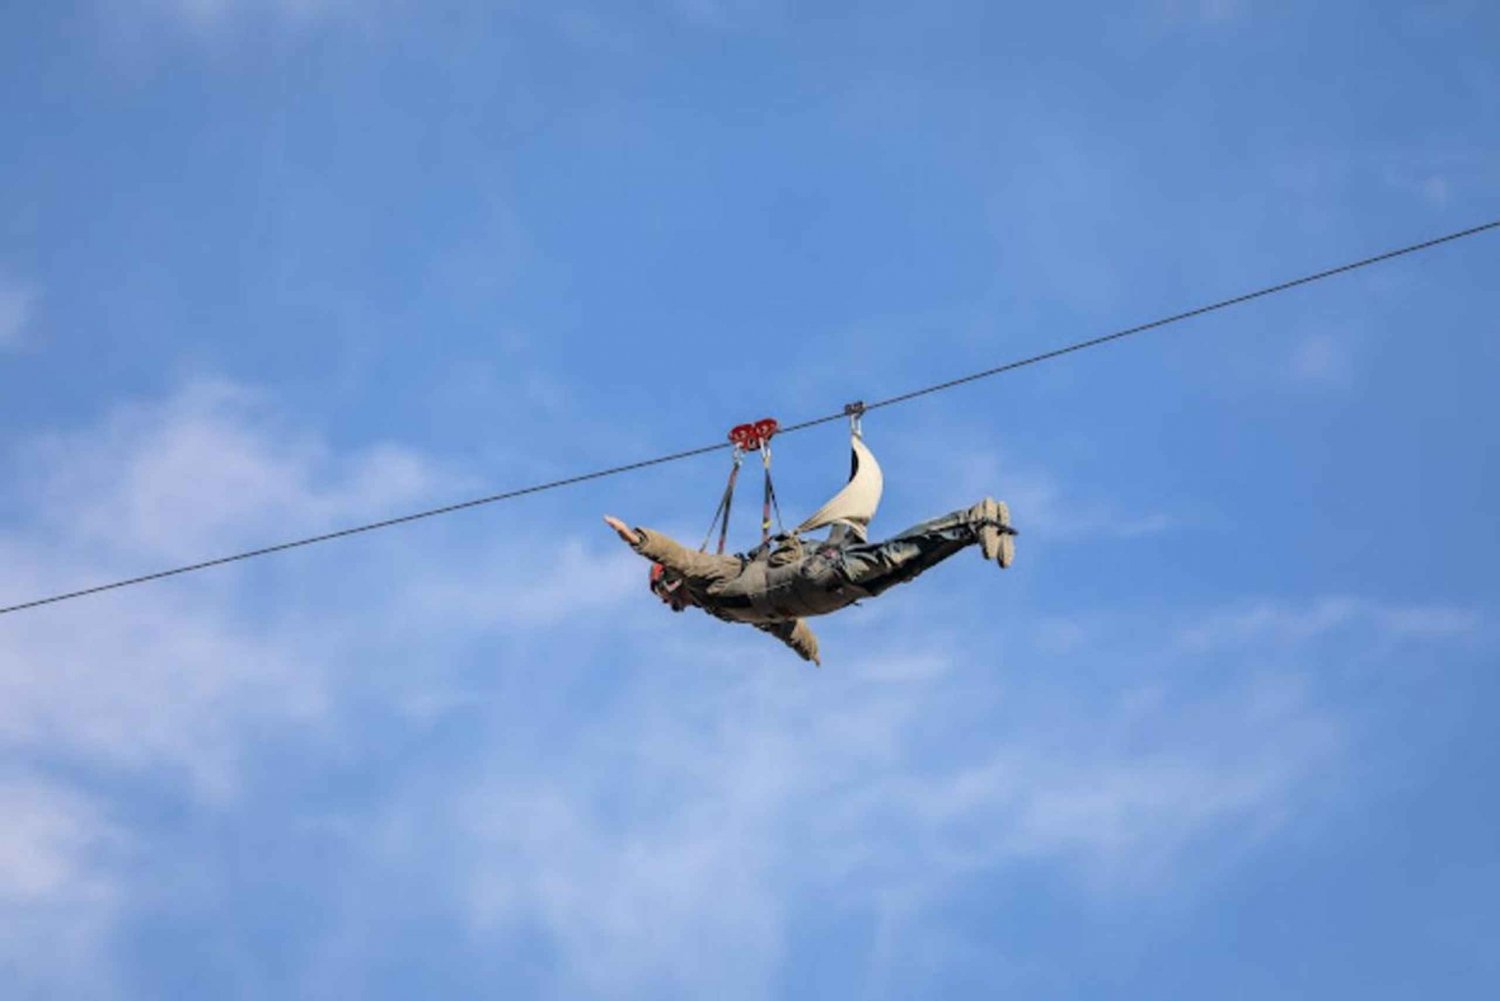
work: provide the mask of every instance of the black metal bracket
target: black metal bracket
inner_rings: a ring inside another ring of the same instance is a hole
[[[855,401],[844,405],[843,414],[849,418],[852,434],[862,437],[861,419],[867,409],[863,401]]]

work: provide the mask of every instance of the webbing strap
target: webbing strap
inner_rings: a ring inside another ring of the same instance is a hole
[[[737,458],[734,464],[723,501],[723,511],[717,548],[717,554],[722,555],[725,551],[734,491],[738,473],[740,468],[740,463]]]
[[[725,549],[733,497],[742,460],[741,453],[736,449],[733,460],[733,466],[725,489],[699,551],[704,553],[716,526],[720,528],[717,552],[722,555]]]
[[[768,542],[771,536],[772,516],[773,509],[778,530],[785,532],[771,476],[771,456],[769,441],[780,427],[774,419],[766,418],[752,424],[738,425],[730,431],[729,437],[734,446],[733,465],[726,488],[699,551],[705,552],[715,527],[719,528],[718,554],[722,555],[725,550],[735,488],[744,453],[757,448],[762,456],[765,475],[763,495],[762,528],[762,547]]]
[[[778,531],[785,532],[771,476],[771,455],[768,443],[762,442],[761,449],[765,474],[764,481],[762,523],[762,545],[768,542],[771,535],[772,513],[774,509]]]

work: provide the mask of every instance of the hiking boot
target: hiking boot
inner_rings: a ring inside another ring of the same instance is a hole
[[[1010,524],[1008,506],[1004,503],[987,498],[970,511],[978,527],[978,539],[984,559],[996,561],[1001,568],[1008,568],[1014,560],[1014,530]]]

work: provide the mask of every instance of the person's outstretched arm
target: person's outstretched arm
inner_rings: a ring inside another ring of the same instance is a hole
[[[756,624],[756,628],[780,639],[804,659],[821,666],[817,637],[801,618],[787,622]]]
[[[738,574],[741,563],[735,558],[698,552],[687,548],[664,534],[643,528],[631,528],[618,518],[607,516],[603,519],[624,542],[642,556],[688,578],[703,581],[730,578]]]

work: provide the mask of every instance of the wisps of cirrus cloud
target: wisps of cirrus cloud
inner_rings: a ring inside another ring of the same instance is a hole
[[[108,996],[111,977],[102,967],[85,961],[95,957],[117,914],[119,889],[106,867],[117,863],[121,845],[116,831],[93,802],[59,784],[11,773],[0,777],[0,915],[0,968],[6,969],[7,991],[18,997],[54,996],[59,992],[73,996]]]
[[[1284,601],[1258,600],[1239,607],[1220,609],[1179,630],[1177,640],[1184,650],[1202,653],[1247,642],[1293,648],[1339,633],[1357,631],[1373,639],[1384,641],[1455,639],[1475,635],[1483,623],[1480,615],[1472,609],[1440,604],[1394,604],[1351,595],[1327,596],[1295,604]]]
[[[992,451],[976,451],[965,455],[948,481],[959,484],[964,496],[978,497],[998,491],[1018,520],[1024,518],[1024,532],[1052,541],[1073,543],[1099,539],[1132,539],[1190,527],[1193,519],[1160,509],[1130,510],[1117,501],[1078,493],[1041,465]]]
[[[379,865],[415,865],[409,853],[443,844],[445,856],[461,859],[455,885],[481,938],[540,935],[560,949],[565,990],[616,997],[644,996],[669,985],[736,996],[763,996],[793,944],[786,935],[795,915],[821,908],[872,913],[897,941],[920,934],[932,908],[974,881],[1041,873],[1057,878],[1056,892],[1103,895],[1174,892],[1208,864],[1274,833],[1319,777],[1335,771],[1348,738],[1340,721],[1292,690],[1240,677],[1209,699],[1161,693],[1149,706],[1136,696],[1093,708],[1035,704],[977,666],[984,662],[955,637],[942,636],[938,650],[872,656],[844,664],[812,685],[784,676],[772,654],[752,657],[758,673],[731,686],[695,684],[686,690],[646,683],[588,730],[588,748],[554,747],[544,774],[523,774],[515,761],[491,762],[443,799],[421,829]],[[387,825],[416,816],[415,803],[393,806]],[[900,950],[871,961],[896,974]],[[903,660],[935,661],[940,669],[904,670]],[[1029,657],[1014,657],[1014,671],[1038,667]],[[660,708],[669,696],[687,708],[678,714]]]
[[[368,538],[362,545],[142,587],[0,620],[0,748],[14,765],[0,779],[0,924],[49,913],[68,952],[0,938],[0,962],[49,989],[76,988],[80,968],[105,976],[160,876],[196,850],[203,880],[230,879],[208,841],[158,848],[131,806],[143,790],[212,811],[220,830],[261,823],[292,831],[313,815],[345,858],[336,877],[310,866],[294,875],[306,899],[353,897],[316,931],[299,984],[357,984],[370,975],[382,928],[422,903],[479,954],[538,937],[556,958],[546,977],[559,991],[624,998],[677,991],[763,997],[791,951],[794,916],[825,906],[874,914],[887,942],[922,932],[928,909],[974,880],[1043,872],[1060,891],[1114,897],[1180,885],[1278,830],[1333,779],[1355,735],[1312,686],[1328,635],[1378,633],[1375,652],[1471,635],[1476,619],[1463,609],[1385,605],[1352,597],[1195,610],[1164,625],[1132,612],[1098,627],[1079,620],[1064,644],[1044,627],[974,624],[960,633],[904,604],[827,625],[839,662],[813,672],[755,632],[661,611],[643,593],[639,560],[612,542],[522,532],[487,540],[433,533]],[[12,601],[181,559],[387,514],[465,492],[465,477],[394,444],[340,452],[280,416],[264,396],[210,381],[160,401],[119,408],[94,427],[44,438],[24,450],[15,466],[27,519],[0,530],[0,596]],[[342,807],[320,790],[361,761],[460,719],[466,739],[454,754],[405,762]],[[289,801],[284,782],[269,796],[249,776],[291,748],[309,799]],[[1120,664],[1119,684],[1079,698],[1078,677]],[[956,599],[936,574],[922,592],[939,605]],[[900,953],[876,946],[869,961],[892,967]]]
[[[151,868],[149,846],[119,816],[113,790],[148,789],[232,813],[244,794],[242,772],[261,749],[347,730],[345,697],[372,698],[417,721],[464,701],[443,671],[407,676],[378,665],[413,650],[437,651],[453,629],[469,641],[496,631],[551,626],[585,566],[601,596],[571,602],[583,614],[624,591],[619,558],[595,558],[581,542],[564,543],[564,561],[521,579],[505,570],[542,561],[545,542],[521,543],[502,537],[446,564],[451,545],[405,563],[396,549],[375,546],[373,587],[362,586],[369,563],[354,547],[327,561],[298,565],[295,554],[263,569],[240,565],[14,614],[0,621],[0,752],[12,766],[0,779],[0,813],[7,818],[0,850],[0,926],[13,927],[55,913],[68,953],[26,947],[27,936],[0,938],[0,965],[55,988],[92,962],[101,968],[119,910],[141,886],[132,867]],[[342,454],[282,419],[259,394],[228,382],[195,381],[167,399],[119,406],[87,429],[43,435],[19,446],[9,462],[7,507],[26,514],[0,528],[0,603],[9,604],[408,511],[473,489],[470,483],[404,447],[384,443]]]
[[[131,831],[111,820],[110,779],[129,775],[212,802],[232,802],[238,768],[257,728],[311,723],[327,714],[326,670],[288,622],[267,625],[239,608],[245,584],[231,571],[184,588],[166,584],[8,616],[0,625],[0,753],[15,766],[0,784],[0,808],[7,832],[0,846],[0,924],[18,928],[47,913],[69,931],[66,961],[52,949],[30,949],[24,937],[0,940],[0,964],[46,980],[101,962],[109,921],[131,881],[119,858],[130,853]],[[301,531],[368,512],[375,504],[422,495],[438,478],[416,457],[380,447],[337,463],[308,440],[295,440],[247,393],[225,384],[204,382],[163,403],[121,408],[98,428],[36,440],[18,454],[8,477],[15,504],[35,517],[0,527],[0,592],[7,604],[160,567],[189,555],[217,551],[263,531]],[[59,775],[95,775],[87,790]]]
[[[24,504],[39,513],[39,526],[55,544],[97,554],[163,561],[183,561],[297,532],[309,533],[386,513],[402,503],[457,484],[408,449],[380,444],[349,455],[337,455],[316,437],[286,426],[252,390],[223,381],[201,379],[164,401],[116,407],[100,425],[82,431],[38,435],[20,451],[16,487]]]

